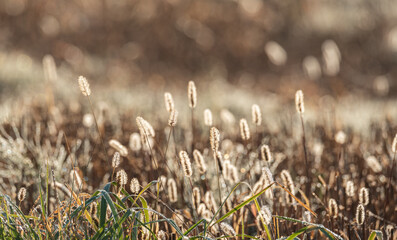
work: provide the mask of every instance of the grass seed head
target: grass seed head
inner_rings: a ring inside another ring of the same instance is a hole
[[[197,212],[201,217],[202,215],[206,209],[206,205],[204,203],[200,203],[197,208]]]
[[[189,81],[188,88],[189,107],[193,109],[194,108],[196,107],[197,101],[197,95],[195,83],[193,81]]]
[[[240,120],[240,128],[241,138],[245,141],[249,140],[250,138],[250,131],[246,118],[245,120],[244,118]]]
[[[213,125],[213,121],[212,114],[211,110],[207,109],[205,109],[204,112],[204,124],[207,126],[211,126]]]
[[[263,219],[265,224],[267,225],[271,224],[272,220],[272,214],[270,208],[267,206],[262,206],[260,211],[259,214],[261,218],[262,216],[262,220]]]
[[[160,230],[157,234],[157,238],[160,240],[167,240],[167,236],[166,233],[162,230]]]
[[[365,217],[365,209],[363,205],[362,204],[358,204],[356,211],[356,220],[358,225],[362,225],[364,223]]]
[[[392,150],[395,154],[397,151],[397,134],[396,134],[393,140],[392,146]]]
[[[113,168],[117,168],[119,166],[120,162],[120,154],[119,152],[115,152],[112,159],[112,166]]]
[[[129,146],[132,151],[136,152],[140,151],[142,146],[141,145],[141,138],[139,133],[133,133],[130,135],[129,142]]]
[[[179,155],[181,162],[184,173],[184,174],[186,177],[190,177],[192,176],[192,172],[191,163],[190,159],[186,151],[181,151],[180,150]]]
[[[370,156],[366,158],[366,162],[370,169],[376,173],[380,173],[382,171],[382,167],[379,162],[375,156]]]
[[[79,86],[80,90],[84,96],[90,96],[91,94],[90,86],[86,78],[82,76],[79,76],[78,81]]]
[[[295,99],[296,109],[299,114],[303,114],[305,109],[304,108],[304,98],[302,90],[298,90],[295,95]]]
[[[266,161],[267,163],[271,163],[273,160],[272,155],[270,149],[268,145],[262,145],[261,150],[261,154],[262,160]]]
[[[239,177],[237,168],[233,164],[229,164],[228,169],[228,178],[230,182],[234,184],[238,182],[239,182]]]
[[[139,181],[137,178],[132,178],[130,184],[130,189],[133,194],[138,194],[140,190],[140,186]]]
[[[219,225],[223,232],[228,236],[235,236],[236,234],[236,233],[232,226],[224,222],[221,222],[220,225]]]
[[[291,176],[289,172],[290,171],[284,170],[281,171],[281,176],[284,186],[286,186],[291,193],[295,195],[295,186]],[[296,200],[295,199],[291,197],[288,193],[289,192],[285,192],[285,196],[287,203],[292,203]]]
[[[369,189],[364,187],[360,189],[359,194],[359,203],[364,205],[365,206],[369,204]]]
[[[206,164],[204,160],[204,158],[200,152],[200,151],[197,150],[197,149],[193,151],[193,157],[196,163],[196,164],[198,167],[200,174],[204,174],[207,170],[207,168]]]
[[[255,105],[252,105],[252,120],[253,124],[258,125],[256,126],[260,126],[262,121],[262,116],[261,111],[258,105],[257,104],[253,104]]]
[[[308,57],[305,57],[302,63],[303,70],[310,80],[317,80],[321,77],[322,73],[321,66],[319,62],[315,57],[311,56],[306,56]]]
[[[123,187],[127,184],[128,178],[127,173],[122,169],[118,171],[116,175],[116,180],[121,187]]]
[[[177,110],[173,109],[170,113],[168,123],[169,126],[173,127],[175,126],[177,122],[178,112]]]
[[[263,176],[265,180],[267,185],[268,185],[274,182],[273,175],[268,167],[263,167],[262,170]]]
[[[47,82],[55,82],[57,79],[57,72],[56,65],[54,59],[51,55],[45,55],[43,59],[43,69],[45,78]]]
[[[18,193],[18,198],[19,202],[21,202],[25,199],[26,195],[26,188],[22,187],[22,189],[21,187]]]
[[[343,145],[346,141],[347,136],[346,135],[343,131],[338,131],[335,135],[335,141],[339,144]]]
[[[169,178],[171,179],[168,179],[168,196],[171,203],[173,203],[177,202],[177,188],[175,180],[173,178]]]
[[[217,205],[216,204],[212,191],[207,191],[204,196],[204,202],[207,207],[207,209],[212,210],[216,210]]]
[[[201,201],[200,189],[198,187],[194,187],[192,193],[192,200],[193,206],[196,210],[197,209]]]
[[[355,187],[353,181],[347,181],[346,186],[346,195],[349,197],[354,197],[355,189]]]
[[[168,112],[172,112],[173,109],[174,111],[174,103],[173,98],[171,94],[172,93],[167,92],[164,94],[165,104],[166,109]]]
[[[148,144],[148,140],[150,143],[150,137],[155,137],[155,132],[152,126],[145,120],[141,117],[139,115],[136,119],[136,122],[138,126],[138,128],[140,132],[141,140],[142,144]]]
[[[124,146],[118,141],[114,139],[113,139],[109,141],[109,145],[113,148],[120,153],[121,156],[126,157],[128,154],[128,149]]]
[[[210,141],[211,147],[214,152],[217,152],[219,148],[220,136],[219,130],[215,127],[212,127],[210,131]]]
[[[303,221],[308,222],[310,223],[311,221],[311,213],[308,211],[304,211],[303,214],[302,219],[303,217]]]
[[[81,189],[82,187],[82,180],[78,172],[79,171],[73,170],[71,170],[70,175],[71,180],[75,183],[73,184],[76,184],[78,189]]]
[[[283,47],[276,42],[274,41],[270,41],[268,42],[267,42],[264,48],[264,50],[267,55],[269,59],[273,64],[277,66],[281,66],[285,64],[287,60],[287,54]]]
[[[336,218],[338,215],[338,206],[336,200],[332,198],[330,198],[328,204],[329,215],[332,217]]]

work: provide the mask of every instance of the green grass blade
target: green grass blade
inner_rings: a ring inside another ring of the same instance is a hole
[[[382,232],[377,230],[373,230],[370,235],[368,239],[369,240],[375,240],[377,238],[379,240],[383,240],[383,236]]]
[[[305,227],[304,227],[300,229],[296,232],[290,235],[287,239],[288,240],[292,240],[296,238],[294,237],[296,237],[303,233],[308,232],[315,230],[317,230],[321,228],[314,226],[307,226]]]
[[[260,196],[262,194],[274,184],[275,183],[273,183],[269,185],[261,191],[248,199],[242,203],[238,205],[231,210],[215,222],[215,224],[220,222],[224,220],[226,218],[240,209],[249,203],[253,200]]]

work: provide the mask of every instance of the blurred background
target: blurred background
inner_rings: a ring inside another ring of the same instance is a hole
[[[351,93],[386,99],[397,94],[397,87],[397,0],[352,0],[346,1],[334,0],[270,1],[254,0],[51,0],[1,0],[0,5],[0,94],[3,101],[9,100],[9,92],[18,97],[22,91],[37,94],[43,93],[44,76],[42,68],[42,58],[48,54],[53,56],[58,69],[59,81],[66,81],[62,89],[75,88],[77,76],[82,75],[87,77],[93,86],[117,89],[133,89],[137,86],[147,86],[159,91],[180,87],[182,83],[192,79],[206,87],[215,82],[220,82],[259,93],[267,92],[287,95],[291,100],[295,91],[300,88],[314,97],[318,95],[344,96]]]

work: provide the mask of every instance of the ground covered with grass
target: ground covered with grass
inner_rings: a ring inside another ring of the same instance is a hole
[[[302,85],[303,92],[293,85],[279,93],[263,92],[222,81],[204,82],[181,82],[160,92],[155,81],[128,89],[107,88],[80,77],[66,83],[51,81],[56,70],[50,56],[45,69],[47,78],[42,84],[42,95],[7,104],[7,113],[0,127],[0,190],[0,235],[2,239],[262,239],[396,239],[397,205],[397,186],[395,157],[397,141],[395,137],[397,130],[394,101],[383,98],[373,98],[356,93],[337,98],[319,94],[320,90],[309,85]],[[66,84],[68,89],[59,89]]]

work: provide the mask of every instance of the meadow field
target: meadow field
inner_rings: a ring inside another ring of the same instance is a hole
[[[397,239],[397,24],[397,5],[393,1],[365,2],[306,1],[288,2],[251,0],[226,1],[194,0],[149,0],[91,1],[3,0],[0,8],[0,239],[331,239]]]

